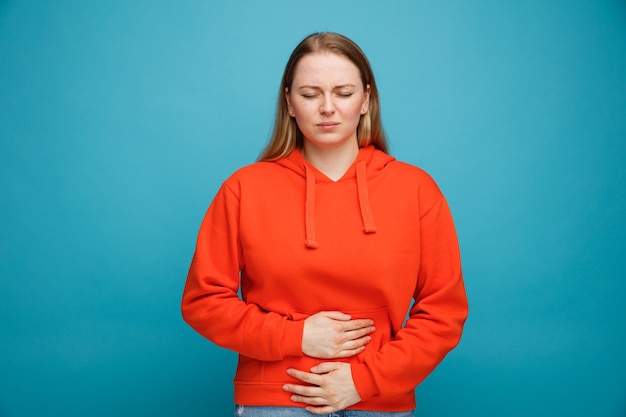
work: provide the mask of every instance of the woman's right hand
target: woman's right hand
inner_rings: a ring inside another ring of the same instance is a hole
[[[373,319],[360,319],[352,320],[350,315],[335,311],[317,313],[305,319],[302,344],[302,352],[311,357],[322,359],[335,359],[351,357],[363,351],[366,344],[370,342],[371,338],[369,334],[375,331]]]

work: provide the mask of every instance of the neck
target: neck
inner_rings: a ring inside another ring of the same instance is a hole
[[[351,141],[340,147],[330,147],[326,148],[322,147],[317,147],[309,143],[305,140],[302,150],[303,157],[317,169],[333,181],[339,180],[353,163],[359,151],[358,145],[356,141]]]

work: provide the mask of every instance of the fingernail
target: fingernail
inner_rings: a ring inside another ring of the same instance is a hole
[[[289,387],[287,385],[283,385],[283,390],[288,391],[289,391]]]

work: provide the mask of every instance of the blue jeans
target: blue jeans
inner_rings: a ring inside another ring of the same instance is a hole
[[[294,407],[255,406],[246,406],[236,405],[234,416],[237,417],[308,417],[319,416],[305,410],[304,408]],[[343,410],[329,414],[321,415],[328,417],[414,417],[413,411],[403,412],[384,412],[357,410]]]

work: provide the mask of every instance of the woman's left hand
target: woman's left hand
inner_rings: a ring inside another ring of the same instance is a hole
[[[291,401],[307,404],[306,410],[315,414],[327,414],[344,409],[361,401],[352,377],[350,364],[341,362],[324,362],[312,368],[310,373],[294,369],[286,370],[289,375],[313,386],[286,384],[282,387],[286,391],[292,393]]]

